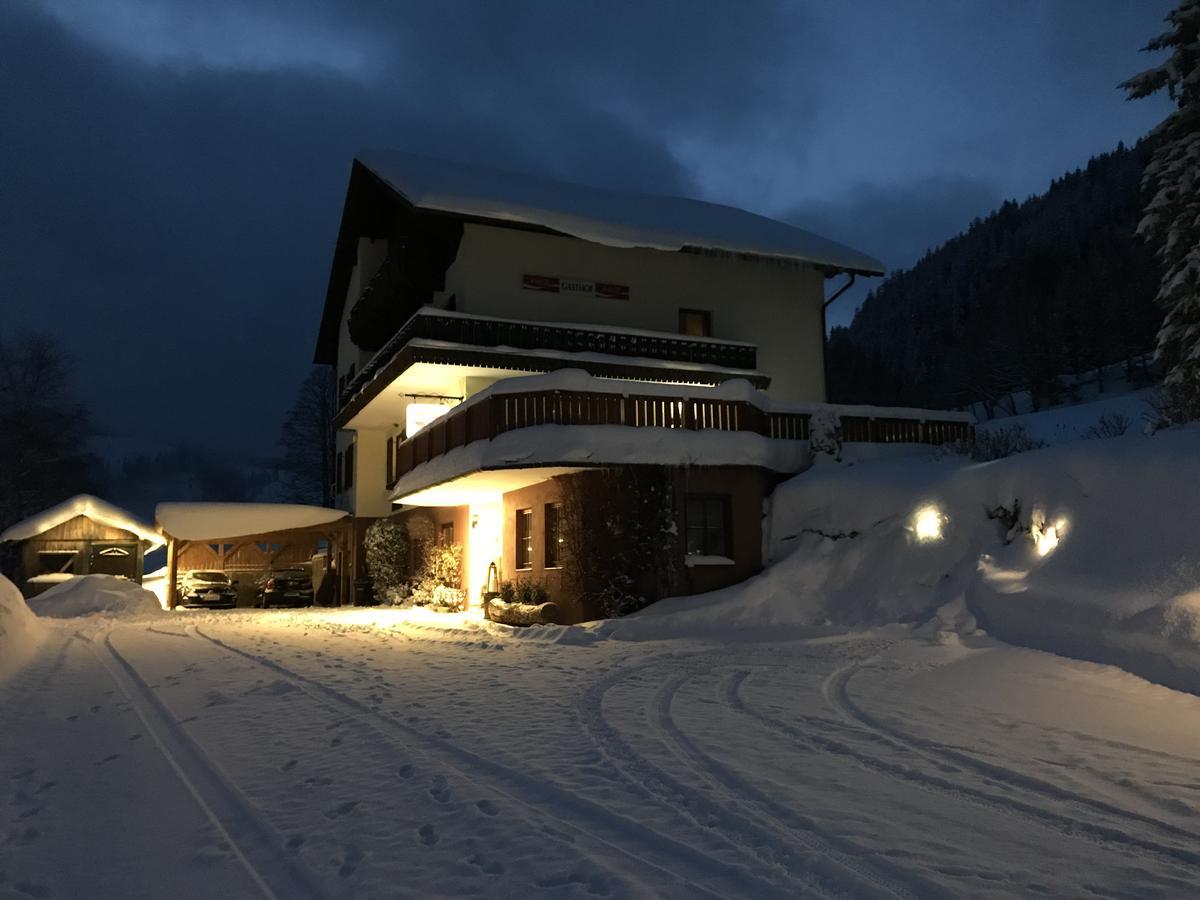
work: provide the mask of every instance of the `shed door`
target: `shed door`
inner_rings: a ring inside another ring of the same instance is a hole
[[[123,576],[137,581],[137,543],[92,543],[88,572],[94,574],[106,574]]]

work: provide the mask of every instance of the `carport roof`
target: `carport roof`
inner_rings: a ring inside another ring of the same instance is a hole
[[[195,541],[219,540],[318,527],[339,521],[350,515],[346,511],[314,506],[295,504],[249,503],[170,502],[159,504],[156,509],[156,518],[163,533],[178,540]]]

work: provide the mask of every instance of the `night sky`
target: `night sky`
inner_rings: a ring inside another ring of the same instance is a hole
[[[6,0],[0,4],[0,329],[53,329],[87,375],[79,384],[102,429],[148,449],[185,439],[260,456],[274,452],[280,420],[310,362],[351,158],[362,147],[391,147],[620,188],[689,195],[729,203],[795,222],[903,267],[1009,197],[1022,199],[1121,140],[1134,142],[1167,114],[1166,98],[1128,103],[1115,85],[1152,61],[1137,49],[1160,30],[1173,0],[1041,0],[765,3],[399,2],[287,0]],[[841,303],[833,322],[848,320],[854,303]]]

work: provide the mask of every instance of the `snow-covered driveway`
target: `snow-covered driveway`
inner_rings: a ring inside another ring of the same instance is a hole
[[[1200,698],[1168,691],[1112,669],[983,641],[976,647],[924,644],[900,629],[775,643],[617,640],[571,628],[508,636],[479,627],[433,628],[390,611],[343,611],[179,616],[110,626],[69,621],[56,626],[37,659],[0,690],[0,895],[25,896],[555,896],[908,896],[1016,895],[1195,896],[1200,889]]]

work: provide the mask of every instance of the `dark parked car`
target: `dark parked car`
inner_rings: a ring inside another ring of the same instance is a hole
[[[290,568],[267,572],[258,582],[256,588],[257,605],[265,609],[275,605],[284,606],[311,606],[313,601],[313,590],[311,574],[307,570],[300,568]]]
[[[183,607],[202,608],[218,608],[233,609],[237,604],[237,589],[227,574],[219,571],[191,571],[183,574],[177,582],[178,601]]]

